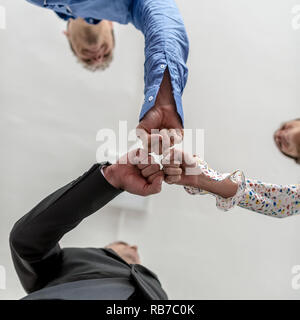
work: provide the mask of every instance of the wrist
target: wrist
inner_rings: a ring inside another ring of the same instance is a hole
[[[206,176],[202,173],[200,173],[196,178],[196,187],[203,190],[210,192],[212,192],[212,187],[215,181],[216,180],[211,179],[210,177]]]
[[[237,183],[232,181],[229,177],[228,177],[221,181],[220,181],[222,185],[220,190],[220,194],[219,195],[224,198],[230,198],[236,195],[238,189],[238,185]]]
[[[224,180],[218,181],[215,180],[211,181],[209,188],[210,189],[209,191],[225,199],[233,197],[237,193],[238,185],[238,184],[230,180],[232,179],[228,178],[225,178]]]
[[[113,165],[108,166],[104,168],[103,169],[103,173],[105,178],[111,185],[117,189],[121,189],[121,184],[119,179],[119,175],[117,173],[117,164],[113,164]]]
[[[224,198],[228,198],[232,197],[236,194],[238,187],[237,183],[233,182],[230,178],[226,178],[222,180],[218,181],[211,178],[202,174],[201,174],[197,176],[197,183],[196,187],[222,197]]]

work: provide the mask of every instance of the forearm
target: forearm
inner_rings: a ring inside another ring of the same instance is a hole
[[[202,173],[196,176],[194,184],[190,184],[192,188],[186,187],[187,191],[194,194],[199,193],[204,193],[200,190],[204,190],[216,196],[217,200],[217,206],[221,209],[226,210],[230,209],[233,205],[237,205],[243,208],[259,213],[274,217],[282,218],[300,213],[300,185],[280,185],[263,182],[251,179],[244,180],[235,177],[235,174],[231,175],[226,178],[222,175],[211,169],[204,169],[206,174]]]
[[[300,185],[281,185],[266,183],[259,181],[251,179],[247,179],[245,192],[238,205],[243,208],[270,216],[281,218],[286,217],[293,215],[299,214],[300,210]]]
[[[172,101],[168,101],[175,105],[183,123],[183,114],[181,97],[187,81],[188,71],[186,66],[189,50],[189,43],[183,20],[174,0],[144,0],[138,2],[137,8],[134,12],[135,21],[142,31],[145,37],[145,99],[140,116],[140,120],[155,105],[155,101],[161,98],[159,91],[161,87],[164,83],[162,81],[167,69],[170,75],[169,80],[170,85],[168,89],[172,92]]]
[[[79,178],[53,193],[42,201],[15,224],[10,234],[10,244],[12,257],[16,271],[23,286],[26,292],[32,292],[41,288],[54,277],[61,263],[61,250],[58,242],[65,234],[74,228],[85,218],[98,210],[111,200],[121,192],[108,183],[101,173],[98,165],[94,165],[89,171]]]
[[[227,198],[233,197],[236,193],[238,188],[237,184],[230,179],[231,178],[226,178],[220,181],[214,180],[210,178],[208,178],[204,181],[199,181],[198,186],[198,188],[202,189],[226,199]]]
[[[16,223],[11,233],[11,243],[14,248],[22,258],[31,261],[35,261],[44,257],[56,246],[63,235],[77,226],[81,221],[101,208],[122,191],[116,189],[107,182],[101,173],[98,165],[94,165],[91,169],[82,176],[52,194],[46,198]]]
[[[236,193],[238,188],[237,184],[231,179],[229,174],[221,174],[215,170],[208,167],[207,163],[196,156],[191,157],[187,154],[183,154],[185,163],[187,161],[184,168],[184,174],[181,180],[180,184],[194,188],[198,190],[202,190],[224,198],[228,198],[233,197]]]
[[[194,157],[196,165],[194,167],[186,168],[184,173],[190,173],[190,176],[185,176],[181,179],[186,191],[190,194],[194,195],[199,194],[201,195],[209,193],[216,197],[217,207],[223,211],[227,211],[239,203],[239,199],[243,196],[246,185],[244,174],[239,169],[231,174],[222,174],[208,167],[206,162],[197,157]]]

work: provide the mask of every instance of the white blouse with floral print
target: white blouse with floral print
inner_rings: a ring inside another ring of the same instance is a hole
[[[243,172],[238,170],[231,174],[221,174],[214,170],[208,167],[207,163],[201,159],[197,159],[198,167],[202,173],[215,180],[219,181],[229,177],[234,182],[238,184],[238,188],[237,192],[233,197],[225,199],[215,194],[218,209],[226,211],[237,205],[243,208],[270,216],[282,218],[300,213],[300,185],[279,185],[270,183],[266,183],[251,179],[245,179]],[[197,188],[186,186],[185,189],[189,194],[211,194],[208,192]]]

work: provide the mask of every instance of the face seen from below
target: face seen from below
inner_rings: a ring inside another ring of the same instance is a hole
[[[139,264],[141,263],[140,258],[138,252],[138,247],[135,245],[129,245],[128,243],[121,241],[117,241],[106,246],[105,248],[107,248],[111,249],[116,252],[119,256],[129,264]]]
[[[288,156],[292,157],[296,159],[300,157],[300,120],[293,120],[285,123],[275,132],[274,137],[275,142],[277,146],[280,151]]]
[[[71,48],[78,59],[87,69],[94,71],[99,69],[103,70],[107,68],[112,60],[114,47],[115,46],[113,32],[113,25],[111,21],[103,20],[97,24],[93,25],[88,23],[82,18],[78,18],[76,19],[70,19],[68,23],[67,30],[64,32],[70,43]]]

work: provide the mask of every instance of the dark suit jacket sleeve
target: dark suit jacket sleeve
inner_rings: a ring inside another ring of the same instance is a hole
[[[10,234],[10,244],[13,261],[20,280],[25,290],[29,293],[40,289],[46,285],[54,277],[60,266],[61,254],[61,250],[58,243],[63,236],[65,234],[74,228],[85,218],[97,211],[123,191],[118,190],[109,184],[103,176],[100,170],[100,165],[96,164],[87,172],[77,179],[56,191],[43,200],[34,208],[17,222],[14,226]]]

